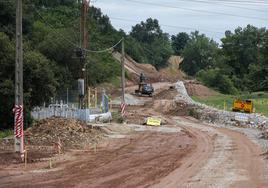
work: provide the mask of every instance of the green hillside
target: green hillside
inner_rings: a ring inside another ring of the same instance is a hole
[[[221,40],[221,45],[197,31],[190,33],[185,33],[178,31],[177,35],[171,36],[163,31],[158,20],[151,18],[134,25],[128,34],[121,30],[116,30],[111,24],[109,17],[105,15],[97,7],[90,7],[87,17],[88,21],[88,47],[86,55],[86,67],[88,83],[93,86],[106,82],[115,81],[120,74],[120,65],[112,56],[110,51],[103,53],[93,53],[88,51],[96,51],[109,48],[125,37],[126,53],[139,63],[150,63],[158,69],[167,66],[167,59],[172,55],[181,55],[184,59],[181,67],[187,74],[200,80],[206,85],[226,94],[236,94],[242,92],[268,91],[268,31],[264,28],[259,28],[249,25],[244,28],[238,28],[233,32],[227,30],[225,36]],[[77,90],[77,80],[82,69],[80,61],[76,54],[80,44],[80,5],[77,0],[23,0],[23,31],[24,61],[24,98],[26,115],[25,122],[26,127],[30,124],[29,112],[35,106],[40,105],[65,92],[67,88],[71,90]],[[13,121],[12,109],[14,104],[14,81],[15,47],[15,1],[0,1],[0,87],[0,124],[2,129],[12,127]],[[118,44],[113,50],[121,50]]]

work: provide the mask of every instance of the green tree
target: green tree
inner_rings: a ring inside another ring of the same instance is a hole
[[[10,37],[12,37],[13,34],[14,36],[15,30],[15,9],[15,0],[14,2],[10,1],[11,2],[6,1],[2,2],[1,0],[0,3],[0,32],[4,32],[5,33]]]
[[[32,106],[42,105],[45,102],[49,102],[51,96],[54,96],[56,93],[56,89],[58,85],[58,80],[55,75],[55,68],[53,64],[53,62],[49,61],[45,56],[38,52],[32,51],[27,51],[24,55],[24,85],[25,91],[29,96],[30,98],[29,105]]]
[[[236,88],[234,87],[233,83],[229,77],[223,74],[221,70],[219,69],[211,69],[205,70],[201,69],[197,74],[197,79],[203,82],[206,86],[211,87],[217,90],[222,93],[227,94],[235,94],[238,92]]]
[[[235,85],[240,89],[247,90],[249,89],[253,91],[256,90],[261,90],[267,88],[265,82],[266,77],[267,73],[267,30],[264,28],[259,28],[249,25],[244,28],[238,27],[234,32],[226,31],[225,36],[222,40],[222,54],[225,58],[224,60],[224,64],[229,67],[229,76],[233,78],[238,78],[240,81]]]
[[[172,35],[171,39],[172,45],[172,47],[176,55],[182,55],[182,52],[184,48],[188,42],[190,38],[188,34],[184,32],[182,32],[178,33],[175,37],[175,35]]]
[[[207,69],[211,68],[215,66],[216,58],[217,56],[218,46],[216,42],[208,38],[203,34],[199,34],[199,32],[197,31],[191,33],[189,41],[186,45],[182,53],[182,55],[184,59],[181,68],[188,74],[192,76],[193,76],[199,71],[203,69]]]
[[[148,18],[144,23],[143,20],[140,24],[136,24],[136,25],[132,27],[132,29],[130,33],[130,35],[138,41],[143,43],[147,43],[150,44],[159,38],[161,38],[163,34],[163,32],[161,29],[157,19]]]
[[[25,120],[25,124],[26,128],[30,122],[30,111],[33,106],[42,104],[44,102],[49,100],[51,96],[55,95],[56,88],[58,84],[55,74],[55,68],[53,62],[49,61],[45,56],[40,53],[35,51],[31,51],[27,45],[30,44],[25,40],[24,61],[24,94]],[[14,83],[15,61],[15,52],[14,41],[11,41],[6,34],[0,32],[0,68],[1,66],[0,75],[0,124],[3,125],[3,128],[13,128],[13,118],[12,109],[14,106]]]
[[[137,61],[141,63],[150,63],[158,68],[166,66],[167,60],[173,53],[173,52],[169,38],[169,35],[161,30],[158,20],[149,18],[145,21],[147,22],[142,22],[133,26],[130,35],[128,43],[129,44],[126,48],[127,53],[131,56]]]

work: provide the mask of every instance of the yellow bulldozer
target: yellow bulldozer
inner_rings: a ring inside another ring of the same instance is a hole
[[[247,100],[235,99],[233,102],[233,104],[232,111],[236,111],[236,112],[238,111],[248,113],[252,113],[253,111],[253,101],[248,99]]]

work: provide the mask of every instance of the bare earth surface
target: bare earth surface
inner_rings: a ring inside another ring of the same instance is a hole
[[[145,129],[127,136],[124,138],[112,139],[101,144],[95,154],[94,150],[74,152],[69,154],[72,159],[63,161],[55,162],[55,169],[32,170],[34,169],[19,170],[18,166],[1,169],[0,174],[1,187],[112,187],[235,187],[240,188],[267,187],[267,180],[263,179],[264,175],[263,162],[260,150],[245,136],[240,133],[225,129],[206,126],[187,118],[173,118],[177,125],[171,127],[170,131],[153,128],[149,131]]]
[[[132,187],[152,185],[156,181],[162,177],[166,176],[175,169],[181,167],[181,159],[188,153],[195,148],[193,144],[194,140],[191,139],[188,134],[181,132],[169,132],[143,131],[131,135],[125,138],[110,140],[97,149],[97,152],[91,151],[76,152],[71,154],[76,160],[61,162],[56,165],[58,169],[50,171],[31,171],[24,172],[18,174],[18,170],[15,166],[9,169],[2,169],[1,174],[1,187],[76,187]],[[12,176],[10,173],[14,173]]]
[[[107,133],[106,138],[99,141],[97,145],[83,149],[75,150],[68,150],[65,154],[57,155],[51,158],[51,164],[49,162],[50,156],[39,161],[31,163],[25,168],[23,164],[12,163],[6,164],[4,162],[0,163],[0,187],[99,187],[104,188],[113,187],[131,187],[206,188],[263,188],[268,187],[268,183],[267,174],[265,174],[265,167],[268,161],[262,154],[260,148],[245,135],[230,129],[214,127],[208,125],[187,116],[176,116],[168,111],[172,104],[172,98],[176,95],[173,90],[166,92],[162,92],[168,88],[168,83],[157,84],[159,92],[153,97],[149,99],[144,106],[138,106],[129,107],[127,117],[129,124],[117,125],[116,129],[112,129],[115,125],[113,124],[105,124],[101,131]],[[160,116],[163,120],[165,124],[160,127],[149,127],[141,125],[145,116]],[[0,151],[0,158],[4,156],[3,151]],[[129,88],[129,92],[134,88]],[[48,167],[52,165],[52,169]]]

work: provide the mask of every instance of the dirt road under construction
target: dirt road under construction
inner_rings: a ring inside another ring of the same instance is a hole
[[[66,153],[53,161],[53,168],[47,168],[47,163],[33,164],[24,169],[22,165],[0,165],[0,187],[105,187],[157,187],[161,188],[166,187],[171,188],[175,187],[204,188],[219,188],[223,187],[242,188],[268,187],[268,178],[267,171],[264,164],[268,162],[263,158],[261,149],[245,135],[235,131],[225,128],[212,127],[188,116],[175,116],[171,114],[162,115],[165,120],[165,125],[160,127],[149,127],[138,124],[139,119],[145,115],[154,115],[159,116],[162,112],[152,108],[159,100],[168,102],[171,97],[165,93],[161,99],[161,96],[153,97],[151,102],[142,107],[129,107],[128,114],[132,112],[131,123],[126,125],[122,125],[130,131],[115,130],[111,131],[113,133],[101,142],[94,149],[82,150],[73,150]],[[106,127],[113,126],[108,124]],[[135,125],[135,118],[137,122]]]

